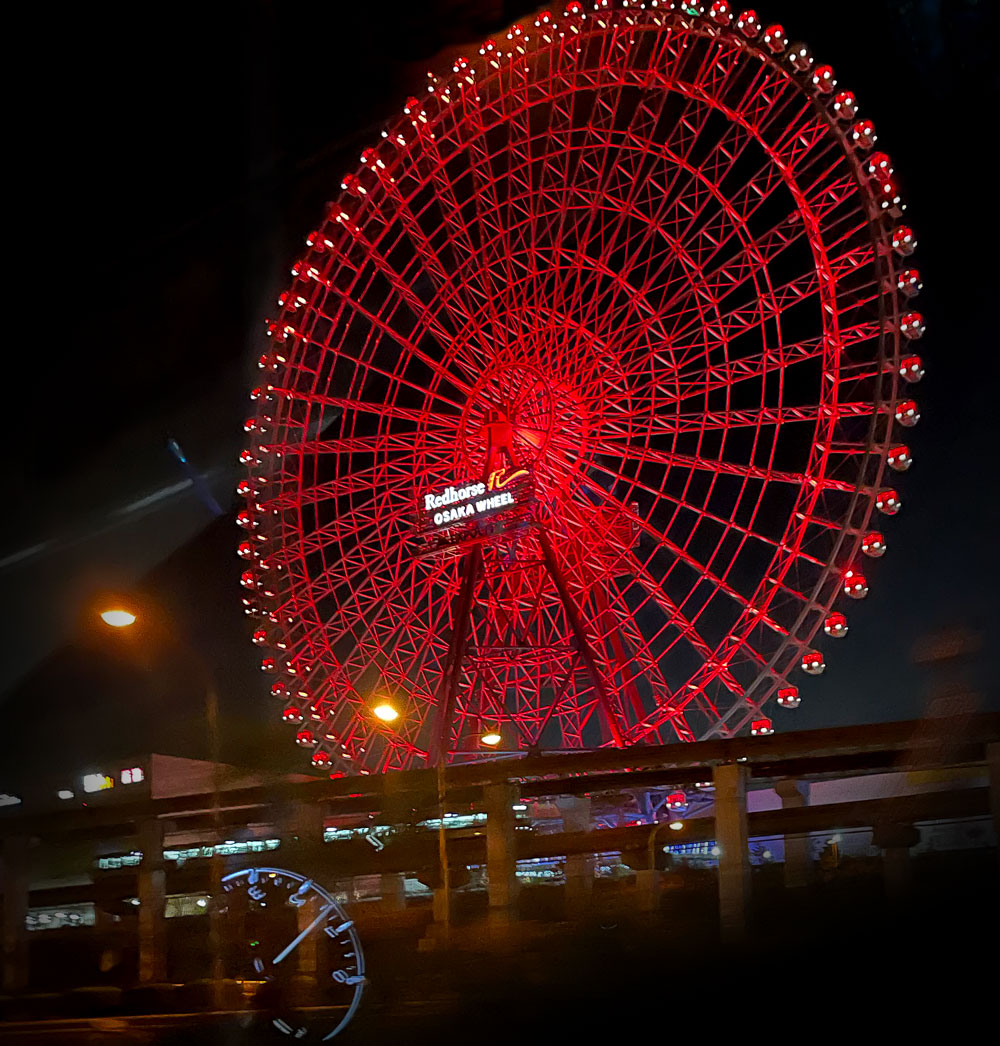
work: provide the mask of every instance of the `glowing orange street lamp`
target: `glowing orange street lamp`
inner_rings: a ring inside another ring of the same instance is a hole
[[[483,745],[494,747],[500,743],[502,739],[501,735],[496,728],[489,729],[481,735],[480,740]]]
[[[381,721],[385,723],[391,723],[398,719],[400,714],[394,706],[387,701],[383,701],[372,709],[374,715]]]
[[[130,626],[136,622],[136,615],[127,610],[119,608],[112,608],[103,611],[100,615],[101,619],[108,625],[115,628],[124,628]]]

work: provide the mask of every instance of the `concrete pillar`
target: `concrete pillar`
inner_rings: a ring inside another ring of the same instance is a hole
[[[660,889],[662,881],[662,873],[654,868],[649,869],[642,869],[636,872],[637,907],[640,912],[647,913],[656,911],[659,906]]]
[[[806,886],[812,879],[811,837],[807,834],[797,833],[784,835],[784,883],[786,888],[796,888]],[[775,789],[782,802],[783,809],[804,807],[808,805],[809,791],[809,783],[788,779],[777,781]]]
[[[567,855],[565,868],[566,888],[565,886],[567,915],[580,916],[588,910],[591,904],[596,860],[592,854],[584,854]],[[556,801],[561,814],[564,832],[590,832],[592,827],[591,820],[591,801],[589,797],[561,797]]]
[[[28,865],[28,839],[22,835],[3,838],[2,854],[3,864],[3,902],[2,925],[3,965],[2,983],[4,992],[13,993],[23,991],[28,984],[29,968],[28,945],[26,922],[30,881]]]
[[[318,873],[317,856],[322,854],[325,813],[324,805],[316,803],[298,803],[291,808],[284,819],[284,829],[290,841],[289,848],[297,857],[298,863],[290,863],[288,867],[308,876]],[[320,933],[312,933],[303,939],[295,951],[296,969],[299,974],[315,978],[318,966]],[[297,927],[299,932],[305,930],[318,915],[318,903],[316,894],[311,894],[306,903],[297,908]]]
[[[412,806],[414,799],[412,793],[403,790],[403,784],[405,775],[399,772],[390,772],[383,776],[383,788],[382,809],[379,823],[391,826],[405,825],[412,822],[414,813]],[[385,912],[402,911],[406,908],[405,889],[405,877],[402,873],[392,872],[381,873],[380,882],[381,908]]]
[[[293,852],[300,857],[311,858],[322,849],[325,817],[324,805],[317,803],[297,803],[282,810],[278,823],[279,832],[282,838],[282,850]]]
[[[739,763],[716,765],[712,771],[715,790],[715,828],[716,844],[720,849],[718,873],[720,926],[723,942],[738,943],[745,939],[751,892],[746,795],[747,768]]]
[[[883,822],[873,826],[873,844],[883,849],[883,879],[886,895],[889,900],[896,901],[904,900],[910,891],[912,883],[912,869],[910,861],[910,848],[920,842],[920,831],[911,824],[892,822]]]
[[[487,815],[486,830],[488,896],[489,917],[492,924],[505,924],[516,920],[516,907],[519,886],[516,875],[516,844],[515,831],[516,817],[512,808],[519,800],[518,785],[504,782],[485,786],[483,792],[485,811]]]
[[[165,871],[163,863],[163,822],[155,818],[148,818],[138,825],[138,844],[143,856],[139,866],[138,879],[138,965],[139,981],[145,983],[165,981],[167,971],[165,909]]]
[[[909,847],[905,846],[884,847],[883,854],[883,879],[887,897],[892,900],[899,900],[905,898],[909,893],[912,883],[912,870],[910,859]]]
[[[987,745],[987,763],[990,781],[990,803],[995,837],[998,845],[996,849],[998,860],[1000,862],[1000,742],[995,742]]]
[[[380,880],[381,907],[384,912],[404,911],[406,907],[405,880],[404,873],[382,873]]]

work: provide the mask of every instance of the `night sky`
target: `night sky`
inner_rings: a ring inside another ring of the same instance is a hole
[[[74,767],[90,752],[189,749],[199,735],[200,687],[179,647],[116,655],[83,623],[98,594],[142,583],[173,616],[174,632],[212,664],[222,686],[226,757],[300,767],[303,761],[276,724],[240,610],[232,510],[241,429],[267,314],[299,246],[359,153],[431,67],[472,48],[486,35],[535,8],[528,4],[439,0],[435,3],[167,5],[151,10],[78,5],[31,35],[40,61],[25,82],[9,140],[18,144],[18,191],[7,202],[23,241],[14,252],[20,272],[8,284],[8,355],[14,362],[7,488],[0,570],[6,624],[0,719],[11,764],[22,764],[40,740]],[[917,640],[944,627],[964,626],[985,637],[973,679],[984,704],[1000,705],[987,654],[996,633],[997,500],[993,465],[998,395],[993,179],[998,66],[988,0],[882,0],[851,6],[773,1],[757,9],[834,66],[841,85],[854,89],[893,160],[920,244],[915,259],[924,280],[926,378],[916,389],[922,421],[908,438],[916,464],[898,483],[905,507],[884,525],[890,552],[870,568],[871,595],[851,608],[851,635],[832,653],[826,675],[805,685],[802,708],[774,713],[780,730],[915,717],[925,708],[930,683],[910,661]],[[200,497],[166,444],[176,439],[207,484]],[[212,496],[227,515],[216,519]]]

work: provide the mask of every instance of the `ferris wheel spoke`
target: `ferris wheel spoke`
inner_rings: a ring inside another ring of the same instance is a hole
[[[395,218],[399,221],[422,263],[423,271],[434,284],[441,307],[453,316],[458,328],[470,325],[478,326],[478,317],[483,305],[467,298],[465,281],[456,282],[453,273],[454,267],[440,257],[418,217],[411,209],[409,200],[400,190],[397,182],[384,171],[380,171],[381,180],[388,197],[396,206],[392,214],[380,212],[382,223],[391,228]],[[454,342],[454,334],[444,329],[439,319],[377,245],[360,234],[355,236],[364,249],[368,260],[383,277],[389,281],[399,299],[420,318],[445,351]]]
[[[690,468],[715,474],[731,475],[771,482],[779,482],[799,486],[815,481],[806,473],[788,472],[736,462],[666,451],[659,451],[650,447],[605,438],[591,442],[598,452],[646,463],[660,464],[669,467]],[[824,486],[851,492],[855,489],[853,485],[831,480],[823,480]]]
[[[501,219],[501,209],[496,180],[492,172],[490,159],[486,144],[487,133],[482,106],[482,99],[477,87],[470,90],[463,90],[456,104],[460,104],[470,132],[462,139],[470,157],[470,171],[474,185],[473,198],[476,208],[477,222],[484,247],[499,244],[499,249],[493,251],[486,261],[488,268],[498,264],[501,270],[499,278],[499,291],[509,286],[512,278],[510,242]]]
[[[673,266],[678,258],[683,264],[687,253],[681,243],[665,229],[662,221],[649,218],[640,228],[638,232],[624,240],[626,250],[631,250],[630,260],[646,257],[646,277],[634,290],[636,301],[645,301],[649,290],[656,285],[666,266]],[[570,308],[584,311],[584,322],[591,323],[600,315],[607,316],[606,303],[608,291],[598,296],[591,295],[586,305],[581,299],[584,285],[578,275],[575,295],[570,300]],[[634,214],[634,205],[631,201],[617,200],[609,187],[601,196],[602,204],[622,215]],[[701,176],[692,166],[668,150],[669,159],[680,169],[692,167],[692,173]],[[606,253],[602,247],[591,253],[597,264],[606,269],[613,268],[603,263]],[[689,276],[697,273],[696,266],[685,263],[685,270]],[[658,269],[652,271],[652,260],[659,256],[663,262]],[[632,271],[633,265],[628,262],[618,268],[623,273]],[[653,244],[656,239],[665,246],[655,251]],[[725,206],[725,200],[714,190],[715,198]]]
[[[733,124],[731,132],[737,140],[741,134],[744,138],[739,149],[718,147],[710,159],[689,170],[686,188],[703,182],[702,191],[694,193],[693,202],[688,201],[686,192],[678,194],[672,201],[676,220],[670,224],[663,215],[655,226],[671,243],[686,243],[692,270],[705,277],[707,262],[735,236],[740,235],[742,243],[741,253],[754,254],[754,237],[747,232],[747,223],[754,213],[764,205],[775,191],[785,183],[772,162],[766,162],[755,175],[745,181],[732,201],[714,187],[722,182],[724,175],[719,162],[713,164],[710,160],[723,156],[726,167],[732,167],[751,142],[757,140],[743,125]],[[640,244],[647,257],[648,283],[655,283],[662,275],[663,267],[653,271],[652,262],[657,255],[646,237]],[[712,200],[718,205],[718,216],[710,218],[696,233],[695,224]],[[685,296],[699,293],[699,282],[686,279],[679,282]],[[667,302],[666,308],[672,308],[677,304],[675,300]],[[648,148],[656,148],[656,142],[649,142]]]
[[[578,311],[586,291],[581,262],[591,243],[594,226],[607,209],[609,174],[629,189],[628,199],[618,208],[611,229],[601,231],[599,252],[593,252],[603,260],[607,255],[607,247],[616,242],[628,215],[634,211],[637,201],[648,193],[647,179],[642,176],[643,169],[654,162],[651,156],[635,149],[632,139],[638,129],[635,125],[638,118],[640,126],[655,127],[666,99],[661,96],[659,106],[651,106],[646,99],[638,103],[629,134],[610,135],[606,133],[617,122],[618,108],[600,104],[601,97],[598,93],[595,103],[599,108],[600,120],[588,122],[588,133],[592,139],[600,137],[602,127],[605,132],[603,146],[599,147],[599,159],[587,162],[585,150],[576,150],[581,167],[585,163],[591,177],[585,181],[576,178],[574,191],[584,205],[579,208],[564,208],[556,225],[556,239],[553,245],[553,253],[562,253],[564,242],[575,240],[574,256],[570,270],[577,274],[574,286],[566,296],[568,311]],[[694,147],[694,135],[689,140],[688,150]],[[576,221],[566,220],[573,214],[577,215]],[[615,99],[620,103],[622,96],[618,92]],[[685,104],[685,115],[691,102]]]
[[[468,291],[462,298],[467,303],[469,316],[477,317],[485,310],[490,328],[497,339],[505,339],[508,332],[506,323],[497,311],[498,288],[493,280],[490,266],[477,264],[478,250],[470,237],[468,221],[462,216],[462,208],[456,197],[452,181],[445,170],[445,166],[436,138],[420,125],[419,129],[429,162],[429,177],[437,190],[436,197],[448,229],[450,242],[458,264],[457,273],[460,277],[457,286]]]
[[[813,219],[821,220],[837,208],[856,186],[832,148],[827,151],[831,158],[831,164],[819,172],[813,172],[809,185],[799,187],[788,181],[769,161],[739,188],[732,198],[726,197],[715,213],[707,216],[702,226],[696,230],[691,227],[674,231],[674,237],[683,242],[690,242],[691,257],[707,280],[723,274],[730,257],[765,260],[767,255],[757,247],[769,245],[772,258],[788,245],[779,234],[783,226],[796,225],[804,232],[808,228],[802,217],[803,207]],[[792,191],[791,207],[780,221],[756,235],[749,231],[751,220],[770,203],[780,188]],[[690,289],[682,286],[679,293],[690,294]],[[669,303],[669,307],[677,306],[676,298]]]
[[[618,483],[626,484],[632,490],[640,490],[658,499],[670,502],[678,509],[692,513],[700,519],[706,520],[719,526],[726,532],[733,531],[775,548],[782,548],[782,542],[738,523],[732,518],[724,519],[708,511],[705,506],[698,506],[688,502],[683,497],[672,494],[662,489],[657,489],[596,460],[589,460],[588,464],[602,472]],[[596,484],[587,488],[601,491],[601,496],[606,493],[603,486]]]
[[[282,510],[290,510],[301,504],[320,504],[326,501],[362,493],[369,493],[374,485],[387,493],[412,489],[412,474],[402,469],[394,469],[386,464],[340,474],[336,478],[309,485],[303,485],[278,494],[267,502],[267,507]]]
[[[714,392],[720,392],[746,382],[766,380],[772,374],[787,375],[796,364],[823,359],[828,350],[827,338],[818,338],[766,348],[751,355],[716,358],[712,350],[725,347],[714,345],[701,345],[699,351],[686,356],[671,372],[670,384],[665,387],[651,386],[649,394],[640,398],[633,392],[623,402],[612,401],[607,404],[605,419],[608,428],[616,433],[629,434],[627,415],[631,411],[644,407],[657,413],[673,408],[692,398],[701,399]],[[648,366],[648,360],[633,360],[629,373],[641,376],[640,364]]]
[[[636,513],[632,508],[598,484],[586,482],[585,485],[606,504],[614,508],[619,517],[629,520],[635,528],[652,538],[656,546],[663,549],[713,583],[719,591],[723,592],[744,609],[750,608],[748,599],[721,578],[717,577],[708,567],[697,560],[689,553],[646,519]],[[605,539],[616,545],[621,552],[630,555],[632,551],[623,544],[614,542],[613,538],[607,535]],[[691,506],[684,506],[701,515],[705,515],[703,511]],[[723,525],[732,525],[720,520]]]
[[[367,400],[357,397],[330,396],[314,392],[305,393],[274,386],[271,391],[288,399],[306,403],[311,407],[330,408],[355,414],[372,414],[388,421],[399,421],[424,426],[440,427],[444,429],[457,429],[459,422],[458,412],[462,409],[459,404],[442,396],[433,389],[406,380],[392,372],[352,360],[362,370],[383,376],[402,386],[432,397],[447,406],[455,408],[456,414],[437,412],[430,414],[427,410],[408,408],[383,400]]]
[[[685,346],[676,346],[676,351],[688,350],[673,358],[676,368],[678,391],[675,398],[681,401],[693,397],[700,397],[710,392],[727,388],[742,381],[762,379],[773,373],[785,374],[796,364],[808,361],[825,359],[833,349],[847,350],[870,341],[878,336],[878,325],[870,321],[852,326],[843,327],[818,337],[766,347],[760,353],[710,364],[708,354],[721,346],[716,343],[695,343]],[[681,379],[692,373],[704,375],[703,381],[685,381],[681,387]],[[697,369],[700,361],[702,370]]]
[[[706,662],[713,660],[713,651],[710,645],[700,634],[694,624],[668,595],[662,585],[651,576],[646,568],[633,553],[629,551],[628,562],[631,575],[640,586],[644,589],[667,618],[670,625],[676,629],[702,659]],[[733,693],[741,693],[742,689],[730,675],[723,680]]]
[[[344,455],[374,452],[390,453],[403,455],[403,461],[415,453],[415,433],[397,433],[383,432],[372,435],[346,436],[328,439],[311,439],[280,445],[284,456],[309,457],[323,455]],[[443,454],[455,445],[444,435],[434,441],[427,438],[429,434],[421,433],[423,440],[418,449],[423,453],[439,451]]]
[[[669,210],[686,215],[677,221],[678,234],[683,234],[699,216],[711,195],[703,192],[700,206],[692,207],[688,202],[691,185],[706,176],[703,172],[716,176],[712,184],[721,184],[724,169],[738,162],[753,139],[748,128],[738,121],[732,121],[707,158],[696,165],[686,162],[709,117],[716,111],[716,100],[698,95],[689,89],[681,94],[685,101],[684,113],[678,120],[680,145],[687,147],[682,154],[672,152],[670,156],[674,169],[672,180],[660,195],[659,213],[648,223],[645,236],[639,239],[629,260],[628,268],[649,249],[652,230],[665,228],[665,213]],[[792,93],[785,91],[783,99],[777,95],[771,97],[765,120],[770,121],[781,115]],[[651,134],[638,143],[644,153],[654,152],[663,147]],[[687,117],[687,111],[693,103],[698,105],[701,117],[700,124],[694,127]],[[766,74],[762,67],[747,87],[748,93]],[[637,129],[633,129],[633,136],[637,137]]]
[[[646,438],[662,435],[680,435],[749,427],[753,428],[772,427],[801,422],[816,422],[831,423],[844,418],[867,417],[876,411],[876,405],[866,401],[828,404],[756,408],[747,410],[720,411],[707,411],[700,413],[679,413],[672,416],[658,416],[636,417],[629,433],[634,438]]]
[[[789,211],[766,231],[754,236],[746,233],[748,220],[784,182],[772,169],[767,179],[752,195],[733,205],[731,214],[740,217],[726,228],[714,230],[708,241],[711,250],[696,259],[701,276],[712,298],[731,292],[756,275],[760,267],[771,263],[801,238],[808,236],[808,228],[802,220],[801,204]],[[814,218],[822,219],[829,211],[840,205],[856,187],[849,173],[845,172],[832,186],[825,177],[820,178],[801,195]],[[663,306],[672,312],[698,291],[695,286],[678,281],[678,290]],[[742,229],[744,233],[734,254],[724,251]]]
[[[438,360],[422,349],[412,339],[404,337],[389,322],[349,297],[345,292],[331,286],[330,293],[341,295],[354,311],[379,331],[392,343],[398,344],[411,357],[418,360],[441,380],[467,395],[471,394],[471,388],[462,377],[447,370]],[[431,332],[442,347],[453,344],[454,336],[442,328],[425,310],[424,318]],[[369,362],[358,360],[359,365],[371,367]],[[337,352],[350,358],[342,346]],[[417,300],[415,295],[411,295],[412,299]]]
[[[653,539],[654,543],[693,569],[700,575],[714,584],[718,591],[722,592],[744,609],[749,609],[751,605],[747,598],[722,578],[718,576],[679,545],[630,508],[601,488],[597,488],[604,494],[609,502],[615,505],[622,518],[629,520],[641,531]]]
[[[806,271],[776,287],[769,287],[766,294],[761,294],[756,286],[750,287],[751,299],[725,309],[720,306],[723,296],[729,301],[738,289],[744,288],[760,274],[766,272],[765,266],[779,255],[780,251],[766,255],[758,251],[759,260],[738,258],[730,265],[721,270],[712,285],[705,284],[705,295],[713,304],[715,317],[708,326],[708,332],[712,337],[708,344],[727,344],[747,331],[781,315],[812,297],[821,298],[832,275],[821,279],[815,270]],[[703,321],[702,301],[683,308],[678,307],[694,296],[690,292],[676,299],[671,315],[675,321],[669,335],[671,345],[677,350],[700,348],[706,343],[700,332]],[[695,333],[695,339],[686,341],[682,335]],[[785,241],[786,248],[796,241],[794,237]]]

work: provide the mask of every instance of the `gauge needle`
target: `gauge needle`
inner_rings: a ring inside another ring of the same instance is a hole
[[[273,965],[277,965],[293,951],[320,923],[324,921],[333,905],[328,905],[321,909],[317,916],[287,947],[283,949],[273,961]]]

